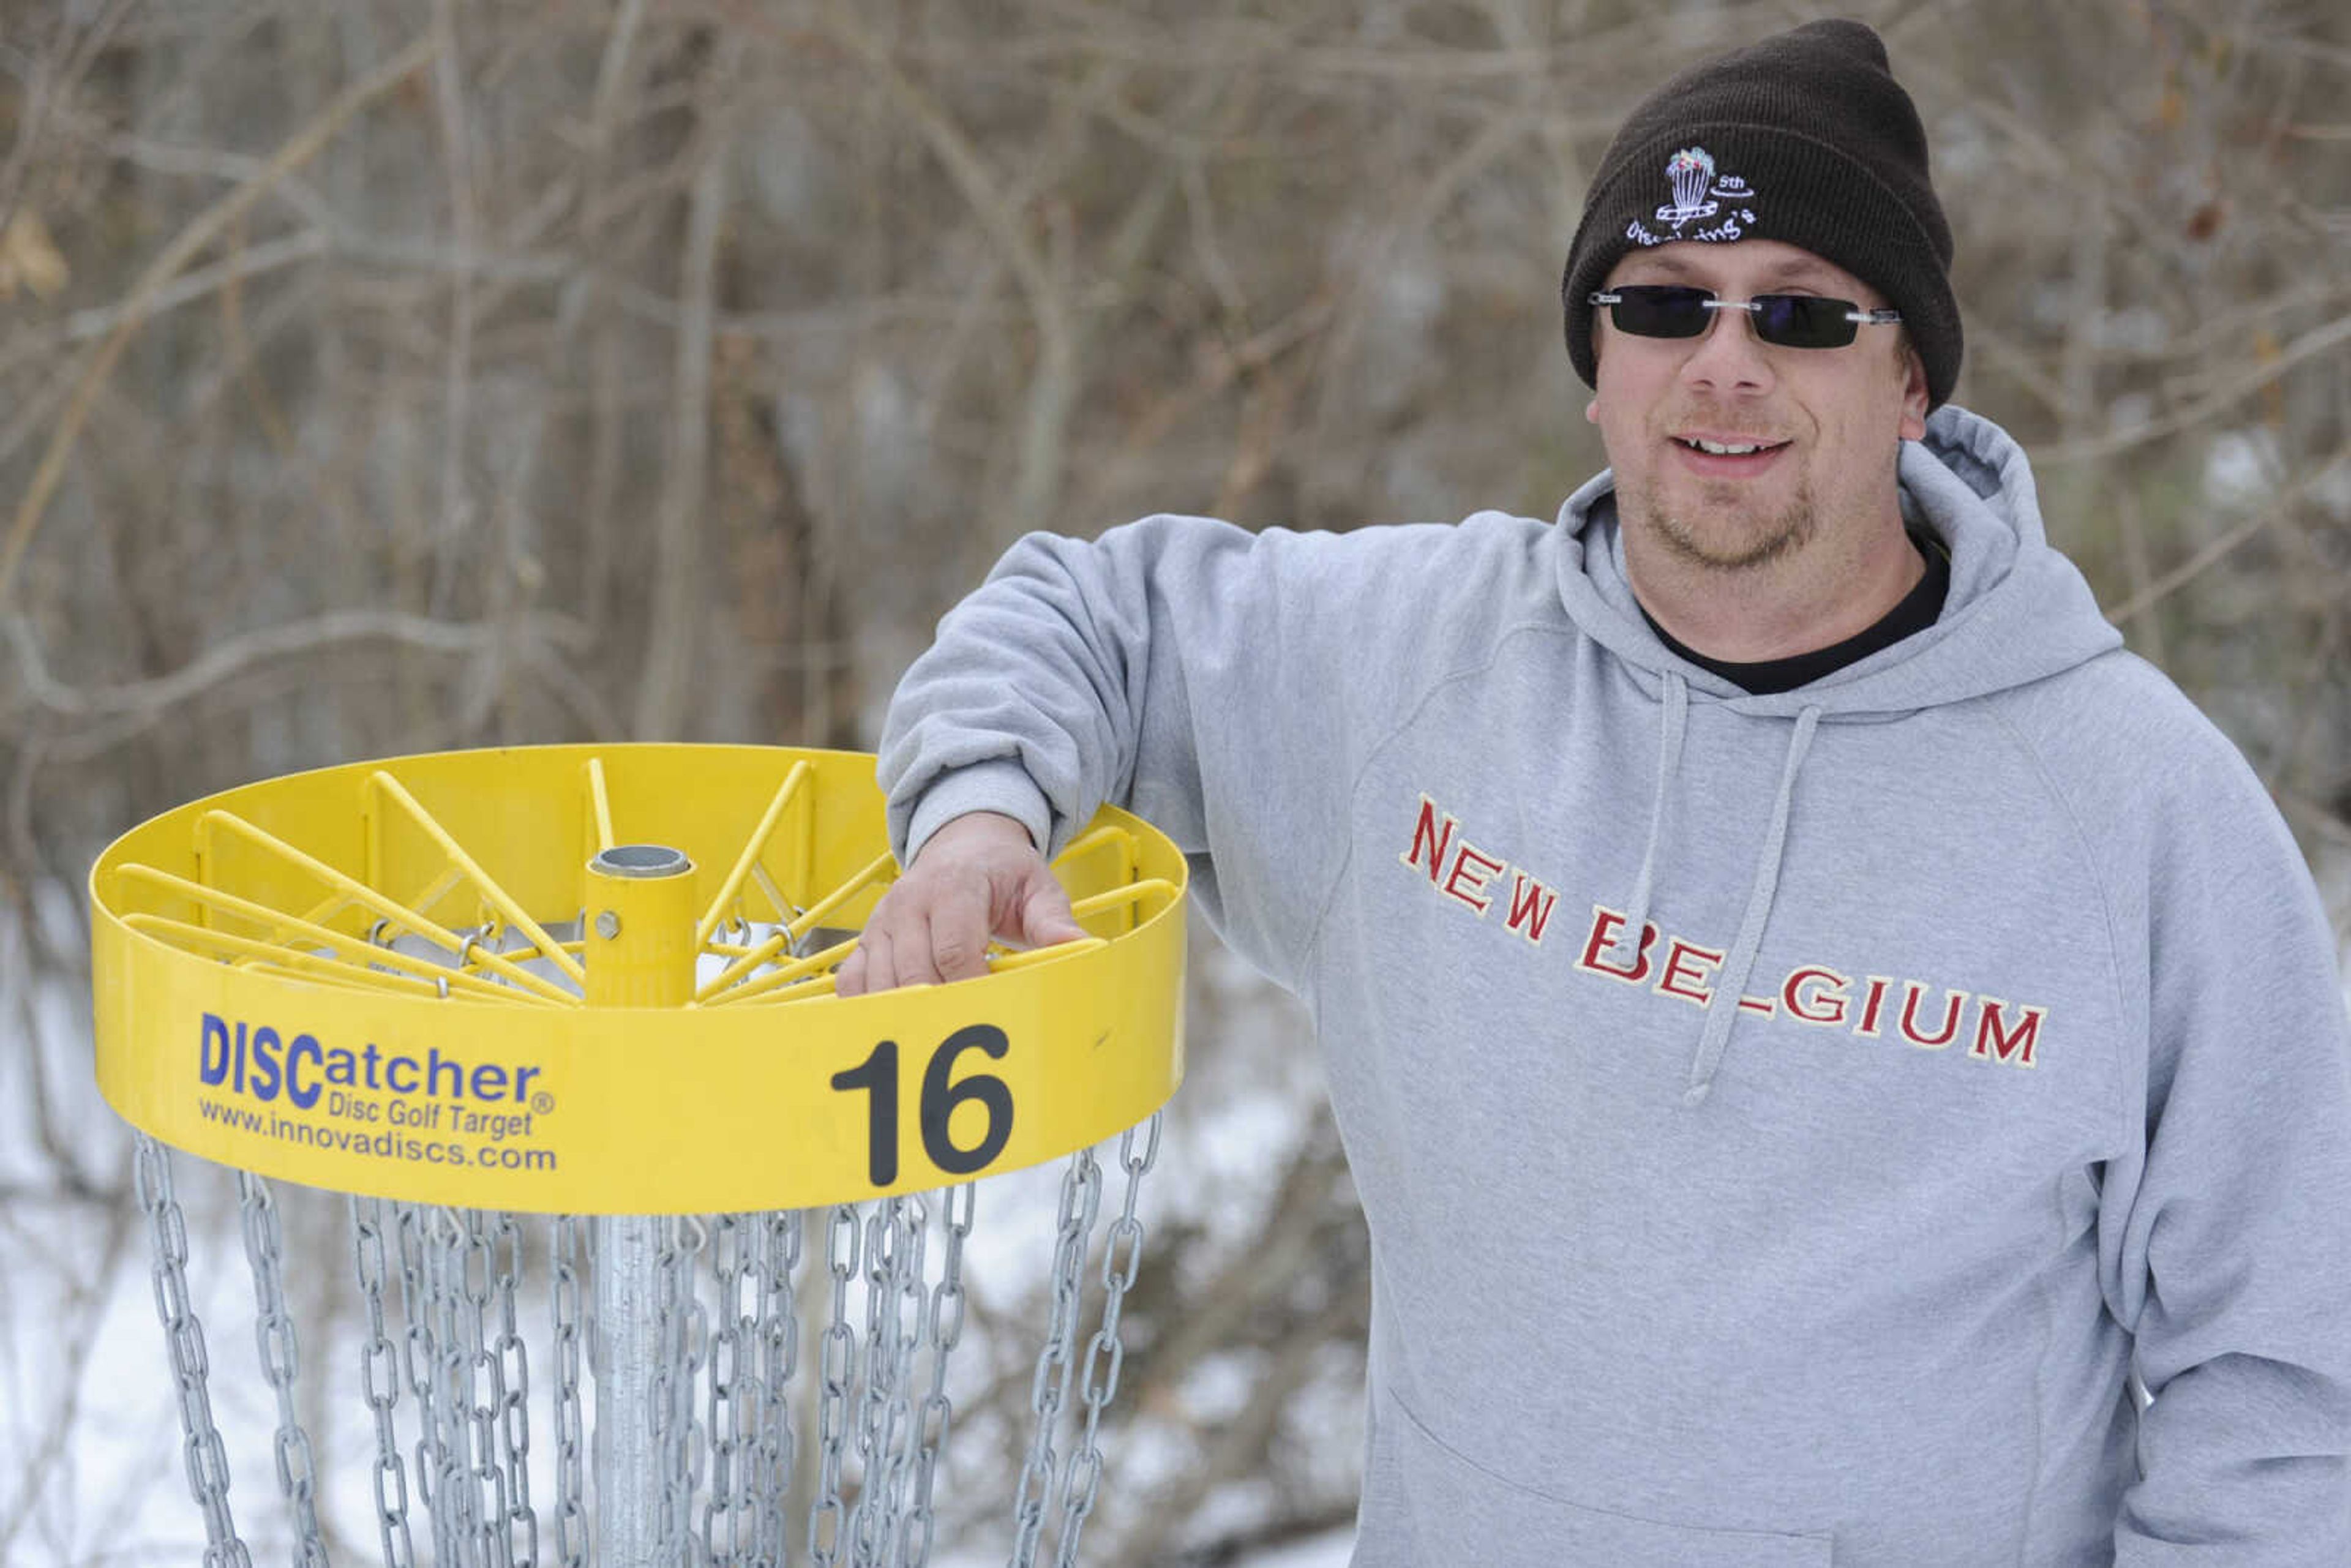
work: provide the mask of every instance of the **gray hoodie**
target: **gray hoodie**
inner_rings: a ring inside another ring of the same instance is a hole
[[[2293,841],[2241,758],[2158,672],[2123,651],[2075,569],[2047,545],[2024,455],[1995,425],[1946,406],[1900,457],[1905,510],[1949,545],[1952,583],[1938,623],[1804,688],[1753,697],[1667,650],[1629,592],[1608,474],[1572,497],[1555,525],[1497,514],[1329,537],[1155,516],[1089,542],[1037,535],[1016,545],[907,674],[890,712],[880,768],[902,856],[962,811],[1004,810],[1056,849],[1106,800],[1132,806],[1186,848],[1200,906],[1224,938],[1311,1006],[1374,1250],[1369,1437],[1355,1563],[1389,1565],[2344,1564],[2351,1550],[2351,1044],[2327,927]]]

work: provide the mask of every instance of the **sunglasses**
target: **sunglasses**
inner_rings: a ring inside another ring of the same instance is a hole
[[[1629,286],[1589,295],[1589,304],[1608,307],[1616,329],[1635,336],[1666,339],[1693,339],[1706,334],[1717,311],[1732,310],[1749,312],[1758,338],[1768,344],[1798,349],[1833,349],[1852,344],[1861,325],[1898,324],[1901,316],[1894,309],[1864,310],[1851,300],[1803,295],[1764,294],[1744,301],[1722,300],[1711,291],[1689,286]]]

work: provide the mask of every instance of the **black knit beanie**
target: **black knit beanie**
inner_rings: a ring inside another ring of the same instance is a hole
[[[1949,398],[1962,358],[1962,329],[1949,280],[1953,239],[1930,183],[1925,132],[1909,97],[1891,75],[1884,46],[1873,29],[1855,20],[1826,20],[1808,24],[1685,70],[1642,102],[1629,116],[1603,159],[1569,256],[1562,284],[1567,346],[1577,373],[1596,386],[1590,296],[1631,249],[1680,240],[1721,243],[1753,237],[1781,241],[1813,253],[1873,285],[1897,308],[1926,368],[1931,408]]]

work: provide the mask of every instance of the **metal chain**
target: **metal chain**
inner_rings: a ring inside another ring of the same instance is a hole
[[[1129,1128],[1121,1137],[1119,1157],[1126,1175],[1122,1213],[1107,1230],[1102,1272],[1105,1300],[1100,1326],[1089,1346],[1079,1387],[1087,1412],[1078,1446],[1072,1453],[1063,1491],[1063,1511],[1055,1568],[1074,1568],[1081,1530],[1097,1500],[1103,1465],[1098,1437],[1102,1412],[1115,1396],[1124,1352],[1119,1333],[1123,1298],[1136,1281],[1145,1232],[1136,1214],[1142,1181],[1155,1164],[1160,1145],[1161,1118],[1155,1112],[1147,1124],[1146,1145],[1139,1156],[1135,1150],[1136,1128]]]
[[[758,1429],[758,1487],[760,1503],[757,1568],[782,1568],[790,1558],[787,1503],[796,1462],[796,1436],[790,1412],[789,1385],[799,1365],[799,1333],[793,1278],[802,1254],[803,1221],[799,1211],[786,1211],[761,1216],[764,1273],[757,1316],[761,1378],[766,1390]]]
[[[844,1440],[848,1435],[850,1391],[856,1373],[856,1339],[849,1320],[849,1286],[857,1270],[860,1221],[855,1206],[842,1205],[832,1207],[828,1223],[827,1264],[831,1279],[831,1316],[823,1336],[820,1361],[821,1388],[819,1409],[820,1459],[817,1494],[810,1510],[809,1530],[810,1555],[814,1568],[832,1568],[838,1563],[844,1525],[841,1490]]]
[[[890,1381],[890,1400],[883,1428],[881,1491],[883,1508],[872,1563],[878,1568],[893,1557],[903,1538],[904,1513],[917,1421],[914,1375],[925,1340],[927,1293],[926,1244],[929,1209],[920,1195],[903,1199],[901,1257],[893,1260],[889,1320],[895,1346]]]
[[[493,1348],[499,1398],[498,1433],[508,1504],[502,1529],[507,1543],[507,1555],[517,1568],[537,1568],[538,1547],[538,1523],[529,1495],[528,1369],[527,1349],[519,1330],[518,1295],[523,1275],[523,1233],[513,1215],[502,1212],[496,1216],[494,1236],[501,1263],[496,1282],[500,1332]]]
[[[587,1568],[588,1528],[585,1508],[585,1436],[580,1391],[582,1345],[579,1222],[572,1215],[560,1215],[552,1221],[550,1299],[556,1376],[555,1427],[557,1445],[557,1552],[563,1568]]]
[[[490,1314],[495,1298],[496,1254],[491,1233],[478,1210],[463,1210],[460,1267],[457,1277],[463,1299],[457,1316],[464,1366],[462,1387],[471,1534],[484,1568],[514,1568],[508,1526],[509,1491],[500,1459],[499,1423],[507,1402],[501,1364],[491,1350]]]
[[[913,1411],[910,1389],[913,1359],[919,1347],[926,1210],[919,1197],[895,1197],[880,1203],[868,1224],[867,1311],[868,1373],[857,1434],[862,1479],[859,1500],[850,1517],[853,1568],[872,1568],[886,1560],[903,1504],[904,1469]]]
[[[296,1411],[294,1395],[299,1363],[298,1337],[285,1296],[282,1228],[274,1197],[264,1178],[241,1169],[237,1174],[241,1229],[256,1296],[256,1343],[263,1373],[274,1394],[277,1417],[273,1441],[275,1467],[280,1491],[293,1514],[297,1533],[296,1561],[303,1568],[328,1568],[327,1553],[319,1534],[315,1507],[316,1472],[311,1445]]]
[[[758,1365],[760,1344],[759,1309],[767,1295],[764,1229],[757,1214],[716,1216],[711,1237],[712,1274],[718,1291],[708,1355],[709,1392],[706,1422],[710,1464],[709,1494],[703,1511],[703,1542],[711,1562],[734,1568],[751,1568],[761,1557],[759,1434],[764,1426],[767,1388]]]
[[[395,1233],[401,1261],[401,1292],[404,1328],[403,1352],[407,1378],[418,1408],[420,1427],[413,1468],[419,1498],[427,1511],[437,1557],[446,1562],[447,1543],[439,1493],[442,1452],[439,1403],[434,1394],[439,1354],[434,1329],[434,1303],[426,1276],[431,1272],[422,1213],[417,1206],[402,1203],[394,1207]]]
[[[946,1392],[949,1356],[961,1339],[967,1300],[961,1280],[962,1251],[974,1222],[977,1187],[967,1183],[946,1191],[944,1207],[946,1238],[940,1281],[930,1296],[923,1333],[932,1352],[930,1386],[916,1420],[914,1490],[904,1532],[900,1535],[894,1568],[926,1568],[934,1534],[933,1496],[937,1457],[947,1438],[954,1411]]]
[[[409,1523],[406,1474],[396,1434],[394,1416],[401,1385],[399,1351],[387,1333],[383,1293],[387,1276],[383,1199],[351,1196],[346,1199],[352,1225],[356,1274],[367,1312],[368,1336],[361,1351],[362,1386],[376,1430],[377,1456],[373,1481],[379,1531],[385,1568],[414,1568],[413,1544]]]
[[[1030,1398],[1036,1422],[1029,1452],[1021,1472],[1015,1500],[1016,1536],[1009,1562],[1012,1568],[1032,1568],[1057,1469],[1051,1437],[1067,1395],[1073,1366],[1071,1353],[1081,1305],[1082,1270],[1100,1199],[1101,1172],[1091,1146],[1073,1154],[1063,1176],[1058,1218],[1058,1238],[1051,1278],[1053,1299],[1048,1335],[1036,1364]]]
[[[852,1568],[869,1568],[877,1559],[880,1535],[886,1530],[886,1499],[883,1496],[884,1425],[894,1392],[898,1344],[893,1318],[898,1281],[906,1249],[904,1199],[892,1197],[878,1201],[865,1222],[865,1319],[867,1355],[863,1387],[856,1401],[855,1445],[860,1461],[861,1481],[858,1498],[848,1516]]]
[[[460,1327],[465,1285],[465,1230],[451,1209],[440,1206],[430,1210],[430,1234],[425,1239],[425,1275],[436,1354],[431,1375],[435,1401],[434,1518],[437,1563],[481,1568],[480,1543],[475,1534],[467,1424],[472,1404],[465,1383],[469,1363]]]
[[[211,1409],[207,1383],[210,1370],[201,1324],[188,1292],[185,1270],[188,1255],[184,1217],[172,1190],[169,1151],[141,1132],[134,1139],[134,1180],[139,1201],[147,1219],[152,1257],[151,1275],[159,1318],[165,1331],[183,1430],[185,1469],[193,1495],[204,1518],[207,1539],[203,1568],[250,1568],[249,1550],[236,1533],[228,1500],[230,1479],[225,1454]]]
[[[664,1227],[664,1240],[656,1261],[659,1274],[658,1340],[662,1364],[653,1377],[654,1435],[663,1467],[657,1524],[658,1538],[682,1557],[690,1552],[692,1506],[700,1458],[694,1395],[703,1361],[706,1321],[694,1287],[694,1266],[705,1243],[705,1230],[698,1216],[684,1216]]]

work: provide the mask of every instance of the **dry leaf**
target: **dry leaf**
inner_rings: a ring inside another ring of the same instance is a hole
[[[0,298],[13,298],[19,281],[42,299],[50,298],[63,289],[71,276],[67,261],[55,246],[39,215],[28,208],[19,209],[0,238]]]

